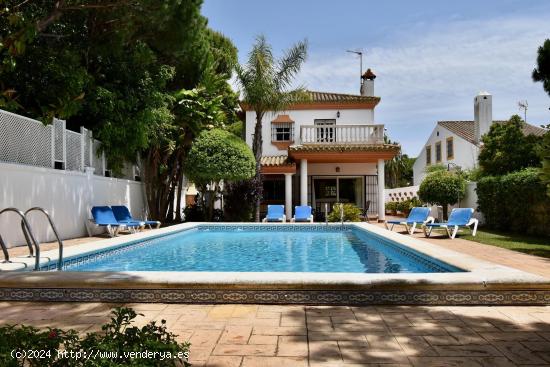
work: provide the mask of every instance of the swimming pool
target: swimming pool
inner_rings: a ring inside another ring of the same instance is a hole
[[[81,272],[88,271],[126,271],[261,272],[293,272],[360,273],[434,273],[459,272],[463,270],[415,251],[390,240],[352,226],[292,225],[232,225],[228,226],[200,225],[195,228],[143,241],[128,244],[124,246],[79,258],[65,260],[64,270]]]

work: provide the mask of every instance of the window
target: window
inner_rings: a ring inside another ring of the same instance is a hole
[[[435,147],[435,153],[436,163],[440,163],[442,159],[442,153],[441,146],[441,142],[439,141],[440,142],[436,142]]]
[[[430,165],[431,163],[431,146],[426,146],[426,165]]]
[[[272,123],[272,142],[289,142],[293,141],[294,129],[293,123]]]
[[[336,119],[315,119],[314,122],[316,133],[316,142],[334,142],[336,137],[335,134],[335,129]]]
[[[454,152],[453,137],[449,137],[446,141],[447,159],[448,160],[450,160],[454,158]]]
[[[268,201],[285,201],[285,180],[274,180],[266,179],[263,183],[263,200]]]

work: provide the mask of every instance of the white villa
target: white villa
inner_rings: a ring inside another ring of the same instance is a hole
[[[361,95],[355,95],[309,91],[310,101],[292,105],[286,111],[275,113],[266,113],[262,122],[263,154],[261,161],[264,186],[262,212],[266,211],[266,204],[285,204],[287,218],[292,218],[294,205],[311,205],[317,213],[324,213],[326,206],[330,210],[335,202],[352,203],[363,209],[370,200],[369,214],[384,220],[384,161],[393,158],[399,151],[399,145],[384,144],[384,125],[375,123],[374,110],[381,97],[374,97],[374,74],[370,69],[362,75]],[[251,147],[255,123],[255,112],[243,104],[246,115],[246,141]]]
[[[435,164],[449,165],[453,168],[459,167],[463,170],[476,168],[477,164],[480,147],[481,137],[488,132],[492,123],[500,123],[504,121],[500,120],[492,120],[492,96],[486,92],[480,92],[474,99],[474,120],[466,121],[438,121],[413,166],[413,179],[414,185],[420,185],[426,174],[425,171],[427,166]],[[525,135],[532,134],[542,136],[547,130],[525,123],[523,126],[523,131]]]

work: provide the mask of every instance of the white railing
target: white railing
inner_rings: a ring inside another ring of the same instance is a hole
[[[79,132],[67,130],[65,121],[54,118],[52,124],[46,125],[39,121],[5,111],[0,110],[0,161],[12,163],[84,172],[86,167],[95,167],[94,174],[104,176],[110,173],[106,163],[105,155],[101,150],[101,142],[93,138],[91,131],[81,127]],[[122,174],[124,178],[134,180],[139,169],[127,161]]]
[[[380,144],[384,142],[384,125],[378,125],[303,125],[300,129],[300,144]]]

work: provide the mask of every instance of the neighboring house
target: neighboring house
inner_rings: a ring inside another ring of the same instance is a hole
[[[413,166],[413,184],[419,186],[425,176],[426,167],[435,164],[442,164],[454,168],[459,167],[463,170],[477,168],[481,137],[488,132],[492,123],[501,123],[505,121],[492,119],[492,96],[486,92],[480,92],[474,99],[474,121],[438,121]],[[542,136],[547,130],[525,123],[522,128],[525,135],[532,134]]]
[[[374,109],[381,99],[374,96],[374,74],[370,69],[362,76],[361,95],[356,95],[308,91],[310,98],[307,102],[294,104],[283,111],[275,113],[270,112],[265,114],[262,123],[263,155],[261,159],[264,186],[262,212],[266,211],[266,204],[285,204],[287,217],[292,217],[294,205],[310,205],[319,213],[324,213],[326,207],[330,210],[335,202],[353,203],[362,209],[370,201],[369,213],[384,219],[384,161],[393,158],[400,149],[398,145],[384,144],[384,125],[374,123]],[[255,112],[243,104],[246,115],[246,142],[252,146],[255,123]]]

